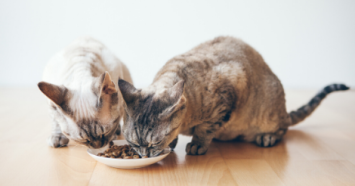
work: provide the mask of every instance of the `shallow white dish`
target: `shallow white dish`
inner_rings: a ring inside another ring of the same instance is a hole
[[[164,150],[159,156],[155,157],[144,158],[136,159],[119,159],[109,158],[97,156],[98,153],[103,152],[110,147],[106,146],[105,147],[98,149],[88,149],[87,151],[89,155],[99,162],[100,162],[109,166],[117,168],[126,169],[132,169],[144,167],[155,163],[163,159],[170,153],[170,149],[169,147],[165,149]],[[113,140],[114,144],[119,146],[123,145],[128,144],[126,140]]]

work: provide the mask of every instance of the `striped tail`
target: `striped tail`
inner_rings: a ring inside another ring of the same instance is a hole
[[[293,111],[289,114],[292,122],[291,125],[294,125],[302,121],[312,113],[319,105],[324,98],[330,93],[336,91],[348,90],[350,88],[343,84],[333,84],[327,86],[314,97],[311,99],[309,103],[301,107],[296,111]]]

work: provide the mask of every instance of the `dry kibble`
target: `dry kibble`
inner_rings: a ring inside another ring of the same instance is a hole
[[[112,155],[117,157],[121,155],[121,152],[119,151],[115,151],[111,153],[113,154]]]
[[[127,145],[118,146],[113,144],[115,143],[111,142],[109,144],[109,148],[107,149],[103,152],[97,154],[97,156],[106,157],[106,158],[123,159],[139,159],[140,157],[136,151],[128,145],[126,144]],[[144,156],[141,158],[148,158],[148,156]]]

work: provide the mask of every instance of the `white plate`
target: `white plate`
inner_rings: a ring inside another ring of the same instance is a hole
[[[170,153],[170,149],[169,147],[165,149],[164,150],[159,156],[155,157],[144,158],[136,159],[119,159],[109,158],[97,156],[98,153],[103,152],[110,147],[106,146],[105,147],[98,149],[88,149],[87,151],[89,155],[99,162],[100,162],[109,166],[117,168],[126,169],[132,169],[144,167],[155,163],[163,159]],[[123,145],[128,144],[126,140],[113,140],[114,144],[119,146]]]

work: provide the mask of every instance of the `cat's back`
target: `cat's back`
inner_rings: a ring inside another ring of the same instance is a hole
[[[221,37],[217,37],[212,40],[203,43],[195,47],[186,53],[187,55],[196,54],[204,54],[209,56],[210,57],[215,56],[213,57],[218,57],[220,63],[226,60],[236,59],[234,58],[239,57],[243,57],[244,55],[244,51],[246,48],[250,48],[250,46],[240,39],[228,36],[219,36]]]
[[[155,78],[155,81],[163,75],[171,72],[176,73],[181,77],[184,77],[185,81],[189,82],[190,80],[195,82],[198,81],[205,82],[206,79],[213,79],[217,78],[227,79],[236,85],[237,81],[240,80],[243,82],[251,76],[253,72],[260,71],[263,73],[271,74],[271,72],[259,53],[250,46],[241,40],[233,37],[225,36],[221,36],[203,43],[195,47],[183,54],[177,56],[168,61],[158,73]],[[246,83],[240,83],[240,88],[244,87]],[[214,81],[210,81],[210,83],[218,83]]]
[[[124,76],[120,78],[129,79],[127,80],[131,82],[127,67],[107,49],[107,47],[99,41],[89,36],[80,37],[75,40],[61,51],[54,55],[48,63],[44,71],[43,80],[51,83],[58,84],[64,84],[68,79],[74,77],[69,73],[77,73],[86,74],[90,76],[96,77],[100,75],[105,71],[108,71],[113,78],[114,79],[118,79],[119,75]]]
[[[183,54],[177,56],[168,61],[161,70],[161,73],[164,73],[164,71],[172,69],[174,66],[177,69],[193,70],[197,72],[202,70],[206,71],[211,70],[215,67],[223,63],[239,63],[243,68],[247,68],[257,66],[262,66],[262,68],[267,66],[260,54],[245,42],[237,38],[232,37],[228,36],[221,36],[211,40],[203,43],[195,47]]]

